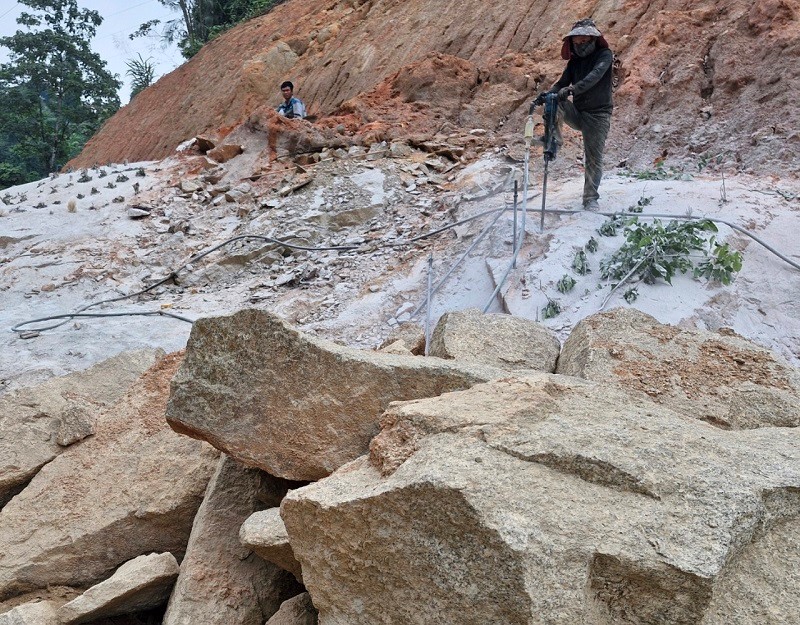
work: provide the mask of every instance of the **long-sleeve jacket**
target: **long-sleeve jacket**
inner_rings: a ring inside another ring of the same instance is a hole
[[[603,112],[611,113],[613,108],[612,95],[612,75],[613,53],[607,47],[599,47],[590,55],[582,58],[573,53],[562,75],[550,90],[555,92],[564,87],[573,85],[573,102],[577,110],[596,113]]]

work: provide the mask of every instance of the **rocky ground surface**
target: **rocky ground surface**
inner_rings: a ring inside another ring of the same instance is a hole
[[[535,147],[532,152],[526,236],[515,270],[510,272],[499,297],[490,296],[512,261],[514,182],[522,179],[520,155],[506,148],[486,146],[482,129],[442,136],[415,147],[404,142],[376,143],[370,148],[321,148],[301,157],[276,156],[314,133],[308,122],[283,122],[286,126],[276,151],[261,132],[244,130],[237,135],[245,152],[219,163],[191,147],[163,161],[87,169],[5,190],[1,198],[0,285],[3,358],[0,379],[5,390],[82,368],[121,351],[154,346],[171,351],[184,346],[191,324],[169,316],[78,317],[18,326],[32,319],[66,314],[103,301],[118,300],[84,310],[84,314],[168,314],[191,320],[250,307],[274,311],[306,331],[353,346],[375,348],[406,321],[431,327],[447,311],[476,307],[541,321],[564,339],[578,320],[600,309],[629,304],[600,276],[599,263],[622,246],[624,235],[601,236],[598,232],[613,212],[716,218],[739,228],[720,223],[717,238],[743,253],[743,268],[730,286],[678,274],[672,284],[635,285],[639,296],[633,305],[665,322],[709,329],[727,327],[770,347],[793,363],[800,359],[798,270],[740,230],[747,231],[796,264],[800,254],[793,228],[800,206],[797,186],[775,177],[728,176],[721,170],[698,170],[697,163],[686,162],[683,169],[612,170],[603,182],[601,208],[607,215],[582,212],[549,214],[540,233],[542,167]],[[563,156],[549,180],[547,208],[570,211],[580,206],[580,167]],[[585,253],[587,274],[575,271],[575,258],[593,239],[598,251]],[[555,287],[566,274],[577,282],[569,293],[560,293]],[[551,300],[559,302],[560,314],[546,319],[542,312]],[[426,307],[429,274],[433,292],[429,319]],[[40,333],[35,330],[61,322],[60,326]],[[519,183],[518,206],[525,196]]]

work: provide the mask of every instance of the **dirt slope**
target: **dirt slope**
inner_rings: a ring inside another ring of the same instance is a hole
[[[335,0],[320,4],[290,0],[270,13],[232,30],[202,49],[198,55],[142,93],[110,120],[70,165],[75,168],[99,163],[157,159],[170,154],[179,143],[200,133],[223,135],[261,106],[274,106],[281,101],[277,86],[282,79],[292,78],[311,113],[323,118],[338,113],[357,113],[361,125],[380,120],[383,113],[401,103],[411,104],[416,112],[466,128],[479,126],[516,137],[532,94],[556,80],[563,66],[558,54],[562,36],[575,19],[590,15],[597,20],[623,64],[624,81],[617,92],[615,117],[609,148],[610,156],[641,164],[665,157],[708,158],[722,154],[721,160],[741,170],[797,174],[800,118],[796,103],[800,90],[800,0],[579,0],[569,3],[529,0],[523,2],[468,0],[456,3],[425,0]],[[402,120],[392,120],[395,135],[403,130]],[[428,129],[414,121],[413,130]],[[380,96],[364,99],[369,91]]]

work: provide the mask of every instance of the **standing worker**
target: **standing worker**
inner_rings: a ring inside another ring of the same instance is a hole
[[[293,96],[293,83],[289,81],[284,81],[280,86],[284,101],[276,110],[279,114],[288,118],[298,118],[302,119],[306,117],[305,107],[302,101]]]
[[[548,93],[557,93],[559,98],[558,122],[556,128],[556,141],[561,144],[561,124],[563,120],[572,128],[582,133],[585,156],[585,181],[583,193],[583,210],[598,211],[598,189],[602,176],[604,146],[610,126],[612,110],[612,77],[613,53],[593,20],[581,19],[575,23],[563,40],[561,55],[568,62],[564,72]],[[545,96],[544,92],[534,100],[533,105],[542,105]],[[572,103],[567,99],[573,95]]]

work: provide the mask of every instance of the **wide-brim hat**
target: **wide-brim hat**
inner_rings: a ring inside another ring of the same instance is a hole
[[[578,36],[588,36],[599,37],[603,36],[592,19],[581,19],[573,24],[571,31],[566,35],[567,37]]]
[[[566,60],[570,59],[572,54],[570,40],[571,36],[591,36],[597,38],[597,46],[600,48],[608,48],[609,46],[607,42],[593,20],[586,18],[578,21],[574,23],[570,32],[564,37],[561,52],[561,57]]]

